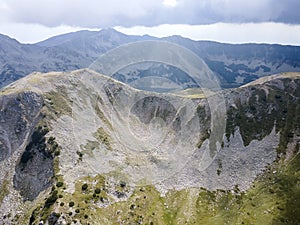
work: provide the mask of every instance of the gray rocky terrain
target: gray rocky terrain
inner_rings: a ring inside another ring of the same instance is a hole
[[[210,192],[221,190],[226,191],[237,190],[247,192],[257,177],[265,171],[267,167],[283,156],[287,160],[295,156],[299,150],[299,119],[300,73],[289,73],[263,78],[240,88],[214,93],[210,96],[200,95],[196,98],[172,93],[160,93],[138,90],[118,81],[87,69],[70,72],[33,73],[9,85],[0,91],[0,221],[4,224],[38,224],[39,220],[51,224],[65,224],[72,218],[58,199],[67,199],[66,201],[78,201],[77,191],[87,195],[86,189],[97,186],[100,181],[104,184],[99,202],[85,199],[86,209],[103,209],[110,207],[123,208],[116,203],[129,201],[138,189],[145,191],[149,187],[153,187],[161,197],[168,196],[177,191],[188,190],[192,197],[197,189],[202,188]],[[218,128],[209,99],[215,95],[223,95],[226,107],[226,128],[220,136],[214,129]],[[96,224],[105,224],[97,215],[92,221]],[[78,186],[87,181],[88,186]]]

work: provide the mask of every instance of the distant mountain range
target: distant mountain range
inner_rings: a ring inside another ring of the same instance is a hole
[[[0,35],[0,88],[5,86],[35,71],[43,72],[56,71],[69,71],[88,67],[92,63],[101,55],[109,50],[127,43],[146,40],[160,40],[167,41],[181,45],[191,50],[204,60],[211,70],[219,77],[222,87],[236,87],[254,80],[262,76],[283,72],[287,72],[300,71],[300,47],[296,46],[288,46],[264,44],[226,44],[208,41],[196,41],[178,36],[172,36],[164,38],[156,38],[148,35],[140,36],[126,35],[113,29],[104,29],[100,31],[80,31],[56,36],[35,44],[22,44],[14,39],[4,35]],[[176,75],[168,77],[177,77],[178,69],[171,67],[162,67],[158,64],[154,64],[147,68],[137,70],[138,75],[145,76],[149,72],[149,68],[160,71],[163,75],[167,73]],[[127,78],[132,72],[132,70],[126,74],[119,73],[114,77],[124,82],[131,79]]]

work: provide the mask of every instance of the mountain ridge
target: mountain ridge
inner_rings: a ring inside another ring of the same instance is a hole
[[[155,221],[160,224],[179,223],[184,219],[209,224],[223,224],[225,220],[233,224],[235,220],[249,222],[280,223],[282,217],[289,221],[297,221],[299,209],[289,210],[289,203],[298,197],[297,181],[299,174],[293,164],[298,165],[300,133],[299,122],[300,73],[291,73],[276,75],[258,83],[251,83],[247,86],[222,91],[226,101],[227,119],[222,143],[217,144],[220,149],[213,161],[207,168],[201,168],[201,160],[210,141],[217,141],[211,134],[211,117],[207,100],[209,96],[191,99],[166,93],[147,92],[134,89],[112,78],[97,73],[89,69],[82,69],[71,72],[51,72],[46,74],[34,73],[11,84],[0,91],[0,174],[0,204],[0,215],[4,224],[52,224],[67,223],[75,220],[79,223],[103,224],[105,221],[131,223],[137,219],[148,223]],[[167,154],[169,149],[172,153],[175,146],[180,146],[176,154]],[[160,151],[153,149],[153,146],[160,146]],[[187,217],[185,212],[189,212],[191,216]],[[197,146],[194,152],[191,146]],[[215,212],[211,215],[211,206]],[[272,213],[263,213],[269,209]],[[174,211],[178,215],[173,219]],[[288,172],[283,168],[290,168]],[[158,145],[156,140],[161,140]]]
[[[107,29],[100,31],[81,31],[60,35],[35,44],[26,45],[13,40],[5,36],[5,42],[9,41],[10,45],[0,42],[0,88],[34,71],[46,72],[53,71],[69,71],[81,68],[89,67],[97,58],[106,52],[121,45],[133,42],[146,40],[169,41],[187,48],[195,53],[202,58],[219,79],[222,87],[236,87],[244,84],[263,76],[283,72],[300,71],[300,47],[296,46],[288,46],[264,44],[224,44],[216,42],[206,41],[196,41],[178,36],[174,36],[163,38],[157,38],[149,36],[142,36],[126,35],[112,29]]]

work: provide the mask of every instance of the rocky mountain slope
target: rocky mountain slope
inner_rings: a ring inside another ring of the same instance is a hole
[[[300,73],[288,73],[262,78],[254,82],[236,89],[229,89],[219,93],[192,95],[188,91],[179,93],[161,93],[142,91],[88,69],[84,69],[71,72],[34,73],[21,79],[1,90],[0,95],[0,224],[56,224],[260,224],[296,224],[300,214],[299,166],[300,122]],[[226,103],[225,128],[219,132],[220,125],[215,123],[214,106],[210,105],[210,98],[221,95]]]
[[[282,72],[300,71],[300,47],[294,46],[269,45],[265,44],[247,44],[235,45],[204,41],[195,41],[178,36],[173,36],[160,39],[149,36],[132,36],[123,34],[112,29],[105,29],[98,32],[94,31],[82,31],[56,36],[39,43],[29,45],[22,44],[13,39],[3,35],[0,36],[0,88],[14,81],[35,71],[45,72],[54,71],[70,71],[76,69],[89,67],[100,55],[112,49],[124,44],[132,42],[149,40],[168,41],[181,45],[191,50],[204,60],[210,68],[219,78],[223,87],[236,87],[254,80],[259,77]],[[143,76],[150,70],[135,67],[125,73],[120,74],[126,76],[137,72]],[[172,68],[168,70],[162,70],[160,63],[153,68],[157,70],[162,74],[174,74],[179,73]]]

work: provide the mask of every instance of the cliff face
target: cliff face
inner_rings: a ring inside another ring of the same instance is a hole
[[[13,211],[16,201],[8,197],[7,202],[3,202],[5,195],[9,193],[13,194],[15,190],[19,192],[23,200],[34,200],[40,192],[51,186],[51,181],[53,174],[53,165],[51,156],[45,154],[44,140],[42,128],[35,128],[42,117],[41,111],[44,103],[41,95],[31,91],[23,91],[7,94],[1,94],[0,101],[1,106],[0,121],[0,127],[1,133],[0,137],[1,149],[0,153],[1,165],[1,176],[0,181],[1,187],[1,202],[3,207],[3,212],[9,209]]]
[[[76,220],[78,224],[126,223],[137,222],[167,224],[183,221],[221,224],[225,221],[230,223],[235,221],[256,222],[262,219],[269,222],[280,221],[281,217],[289,219],[297,215],[298,209],[292,213],[280,205],[283,209],[260,217],[260,211],[272,210],[277,205],[269,195],[277,193],[285,197],[276,202],[288,202],[291,198],[285,187],[277,186],[280,182],[288,184],[292,189],[298,185],[292,181],[299,176],[296,167],[291,166],[298,160],[300,129],[300,73],[283,74],[259,80],[246,86],[213,94],[223,96],[226,107],[225,123],[226,129],[220,134],[214,129],[223,127],[217,125],[213,112],[215,106],[211,105],[210,96],[200,95],[155,93],[136,90],[122,83],[89,70],[79,70],[74,72],[64,73],[33,74],[3,89],[0,96],[0,162],[1,184],[0,201],[1,205],[0,220],[3,224],[38,224],[41,220],[48,224],[59,224],[70,223]],[[262,190],[257,198],[264,196],[268,205],[260,205],[256,217],[247,215],[256,197],[247,198],[257,192],[252,182]],[[228,215],[240,209],[240,204],[244,205],[245,214]],[[214,209],[220,221],[214,221],[215,216],[210,209]],[[290,167],[288,171],[280,171],[286,165]],[[292,190],[299,195],[297,188]],[[276,183],[268,184],[274,179]]]
[[[42,97],[37,94],[33,92],[24,92],[6,95],[1,95],[1,113],[0,117],[1,129],[1,145],[0,160],[2,161],[8,158],[13,155],[16,150],[22,146],[26,141],[25,141],[29,135],[37,120],[41,109],[43,105],[43,101]]]

